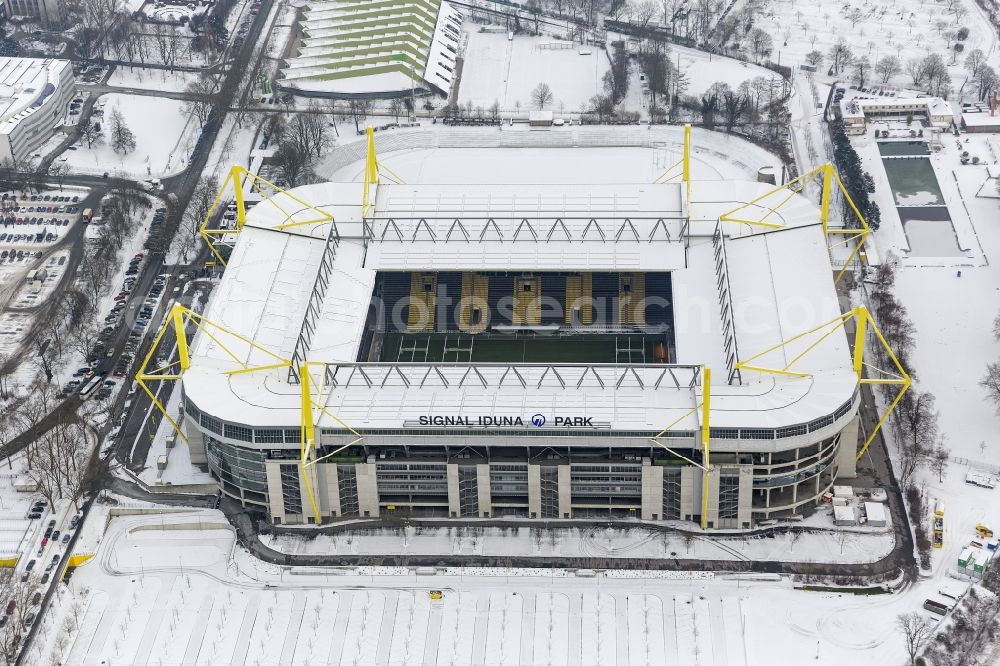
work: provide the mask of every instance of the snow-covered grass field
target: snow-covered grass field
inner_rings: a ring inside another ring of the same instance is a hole
[[[73,170],[86,173],[117,173],[136,178],[161,177],[179,172],[184,168],[200,129],[196,120],[184,111],[182,101],[158,97],[112,93],[102,97],[104,116],[101,120],[103,140],[89,149],[83,141],[77,143],[77,151],[66,151],[67,163]],[[136,148],[125,155],[115,153],[111,146],[111,116],[113,108],[119,110],[127,127],[135,134]]]
[[[503,111],[513,111],[519,107],[523,113],[532,108],[531,92],[540,83],[547,83],[552,90],[553,102],[545,108],[557,112],[576,113],[590,98],[602,91],[602,77],[609,68],[608,57],[600,47],[575,45],[567,49],[543,49],[542,44],[557,42],[556,38],[547,36],[537,37],[516,34],[511,41],[506,33],[481,33],[477,24],[465,24],[468,38],[459,93],[459,103],[469,103],[487,109],[496,101]]]
[[[717,82],[725,83],[735,90],[743,82],[760,76],[776,79],[780,77],[777,73],[760,66],[730,58],[708,53],[696,49],[670,44],[671,60],[687,78],[688,84],[686,95],[700,96],[713,84]]]
[[[198,79],[200,73],[183,71],[171,71],[162,69],[144,68],[134,68],[119,66],[111,73],[106,85],[118,87],[177,92],[181,92],[191,83]]]

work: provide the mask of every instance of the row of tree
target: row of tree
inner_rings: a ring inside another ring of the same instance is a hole
[[[859,155],[852,145],[840,120],[829,123],[831,137],[833,144],[834,160],[841,180],[858,210],[872,229],[878,229],[881,221],[879,206],[870,195],[875,192],[874,182],[870,174],[863,169]],[[843,211],[845,224],[851,228],[857,228],[859,224],[849,206],[844,206]]]

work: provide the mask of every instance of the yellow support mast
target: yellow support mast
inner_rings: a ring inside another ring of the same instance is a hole
[[[835,283],[840,281],[847,269],[859,254],[872,231],[864,217],[854,203],[831,163],[827,163],[808,172],[782,185],[778,186],[724,214],[719,217],[720,222],[733,222],[773,229],[782,229],[786,225],[768,220],[774,215],[798,193],[818,178],[822,178],[822,186],[820,210],[820,220],[824,234],[828,241],[828,251],[832,259],[832,237],[838,237],[837,244],[854,242],[854,248],[835,278]],[[832,228],[829,224],[831,201],[834,185],[840,190],[859,224],[858,228]],[[776,195],[785,195],[782,199],[775,204],[762,203]],[[757,215],[736,214],[757,208]]]
[[[366,129],[366,136],[367,144],[364,174],[362,210],[362,218],[368,218],[374,209],[377,187],[383,175],[396,184],[401,184],[405,182],[378,160],[376,149],[373,127],[369,125]]]
[[[894,385],[900,388],[857,454],[856,459],[860,459],[912,384],[912,379],[901,364],[865,306],[859,306],[824,323],[796,335],[782,342],[737,363],[735,367],[739,369],[799,378],[811,377],[810,373],[791,370],[794,365],[822,342],[851,321],[856,326],[852,356],[852,371],[857,375],[858,385]],[[808,345],[780,368],[754,364],[759,359],[800,340]],[[869,331],[874,334],[877,341],[884,351],[891,365],[889,369],[879,368],[866,362],[866,339]],[[872,372],[875,376],[865,377],[865,369]]]
[[[178,436],[184,441],[188,441],[185,434],[150,387],[149,382],[162,381],[179,381],[191,365],[187,328],[190,324],[207,336],[233,361],[234,369],[222,373],[233,375],[291,366],[290,360],[272,352],[242,335],[209,320],[185,306],[175,303],[169,311],[136,375],[137,382],[157,409],[168,421]],[[167,330],[173,330],[179,360],[154,368],[153,358],[160,350]],[[275,362],[262,365],[250,365],[245,359],[250,350],[257,350],[272,358]],[[240,344],[239,354],[231,348]]]
[[[681,159],[674,163],[656,178],[654,179],[653,183],[658,184],[671,181],[679,176],[686,187],[686,194],[690,202],[691,165],[692,137],[691,124],[685,124],[683,130],[683,135],[682,154]],[[674,170],[680,167],[679,173]]]
[[[702,390],[701,421],[700,435],[703,459],[702,473],[703,477],[701,523],[701,529],[707,529],[710,471],[710,413],[711,391],[711,370],[707,367],[703,367]]]
[[[286,222],[275,226],[274,229],[281,230],[301,226],[334,223],[334,219],[331,214],[303,200],[299,197],[238,165],[233,165],[224,180],[214,200],[203,219],[199,232],[203,240],[221,264],[225,267],[226,261],[217,248],[223,238],[240,232],[245,227],[247,211],[244,188],[247,182],[251,189],[269,197],[269,202],[283,214]],[[209,225],[229,186],[232,187],[236,213],[236,222],[235,229],[210,228]],[[306,218],[301,217],[304,211],[311,211]],[[294,209],[289,203],[295,204]]]
[[[651,439],[656,444],[673,455],[702,470],[703,477],[701,523],[702,529],[707,529],[707,518],[709,494],[710,459],[710,421],[711,399],[711,369],[703,366],[702,373],[702,400],[696,404],[693,408],[682,415]],[[700,425],[698,438],[702,452],[702,462],[700,463],[663,444],[661,440],[673,427],[700,410]]]
[[[301,424],[300,467],[302,480],[312,508],[315,524],[321,524],[322,518],[310,475],[314,473],[313,467],[318,463],[336,455],[360,442],[363,437],[358,431],[330,412],[326,406],[326,398],[319,399],[317,395],[319,389],[323,389],[323,383],[314,379],[310,373],[310,366],[319,366],[323,371],[321,377],[325,375],[326,364],[321,362],[304,362],[299,367],[301,407]],[[314,457],[319,445],[316,436],[316,419],[326,416],[345,429],[353,436],[353,440],[320,457]]]

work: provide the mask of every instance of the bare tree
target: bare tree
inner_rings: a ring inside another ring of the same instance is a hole
[[[870,62],[866,56],[862,56],[852,61],[852,68],[854,72],[854,79],[859,88],[864,86],[870,69]]]
[[[27,473],[38,485],[39,491],[54,507],[57,500],[66,499],[72,500],[75,509],[83,491],[83,482],[89,458],[92,452],[92,448],[84,426],[78,422],[58,424],[41,435],[30,445],[33,449],[32,463]]]
[[[93,144],[99,142],[101,139],[101,132],[97,129],[97,125],[87,119],[77,126],[80,136],[87,145],[88,149],[92,148]]]
[[[987,399],[993,402],[999,414],[1000,412],[1000,361],[987,363],[987,371],[979,383],[981,387],[985,389],[987,394]]]
[[[806,59],[809,64],[815,67],[819,67],[822,62],[824,58],[823,53],[817,50],[812,50],[806,55]]]
[[[279,175],[288,187],[293,187],[305,183],[311,172],[312,156],[297,143],[291,140],[282,142],[272,158],[272,163]]]
[[[983,51],[977,48],[970,51],[967,55],[964,61],[965,68],[969,71],[971,76],[974,78],[978,77],[981,68],[986,62],[986,57]]]
[[[400,98],[394,98],[390,101],[389,108],[389,112],[393,114],[394,121],[398,123],[400,114],[404,112],[405,108],[403,102]]]
[[[0,629],[0,653],[5,664],[12,664],[16,661],[21,644],[21,640],[28,629],[25,625],[25,621],[32,609],[31,599],[36,588],[37,579],[33,578],[23,582],[15,577],[15,571],[11,569],[0,569],[0,599],[4,599],[6,603],[13,602],[14,606],[11,614],[7,618],[6,625]]]
[[[531,92],[531,97],[532,105],[540,110],[552,102],[553,98],[553,94],[548,84],[541,81]]]
[[[348,115],[354,122],[357,132],[360,133],[360,124],[366,120],[372,109],[372,104],[371,100],[355,99],[348,100]]]
[[[934,408],[935,399],[932,393],[910,390],[902,398],[897,409],[899,417],[897,421],[900,435],[897,439],[900,455],[900,466],[897,475],[901,486],[905,487],[915,471],[924,463],[933,450],[938,436],[938,415]]]
[[[747,100],[746,96],[735,91],[727,90],[722,93],[722,108],[725,121],[726,131],[730,133],[740,117],[746,109],[747,105]]]
[[[212,207],[219,191],[218,179],[214,175],[200,178],[194,190],[189,204],[183,215],[181,227],[178,231],[178,250],[183,263],[187,263],[189,255],[196,245],[200,228],[213,211]]]
[[[887,84],[890,79],[901,71],[901,66],[899,58],[893,55],[886,55],[879,59],[875,66],[875,71],[881,78],[882,84]]]
[[[850,64],[853,59],[853,52],[845,40],[841,37],[830,50],[829,55],[832,66],[835,74],[838,74]]]
[[[925,644],[932,634],[932,628],[928,621],[919,613],[914,612],[897,615],[897,627],[900,631],[904,640],[904,644],[910,661],[910,666],[915,666],[917,656],[921,648]]]
[[[773,39],[768,32],[759,28],[754,28],[748,35],[755,62],[759,62],[763,59],[768,57],[773,50]]]
[[[949,450],[945,447],[944,438],[942,437],[937,444],[931,453],[930,458],[931,469],[939,476],[939,483],[943,483],[943,475],[948,466],[949,458]]]
[[[197,119],[200,126],[204,126],[210,115],[213,108],[213,99],[215,92],[216,82],[211,76],[203,75],[188,84],[184,91],[191,96],[185,104],[186,111]]]
[[[136,143],[134,134],[126,124],[123,116],[118,108],[114,108],[111,113],[111,145],[112,149],[115,153],[126,154],[136,148]]]

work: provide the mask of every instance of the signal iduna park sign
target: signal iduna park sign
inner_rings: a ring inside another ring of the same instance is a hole
[[[490,428],[501,427],[520,428],[530,425],[537,428],[549,427],[554,428],[596,428],[602,425],[594,423],[592,417],[562,415],[549,418],[542,414],[537,413],[526,419],[520,416],[472,415],[420,415],[416,423],[420,426],[436,426],[466,428]]]

